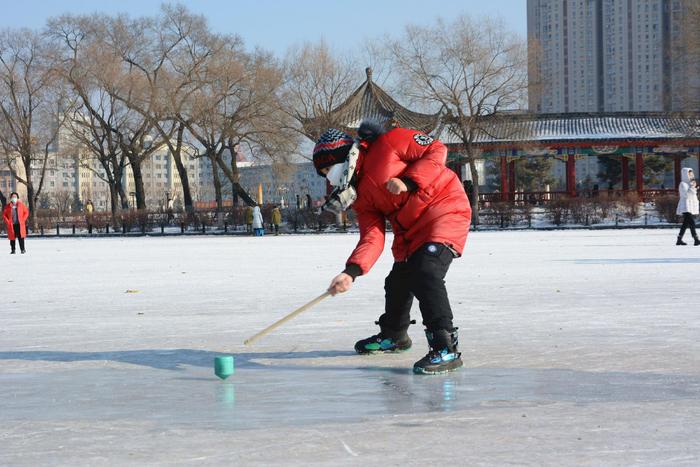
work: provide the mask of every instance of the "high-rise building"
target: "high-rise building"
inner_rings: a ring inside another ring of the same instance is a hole
[[[693,59],[698,54],[689,52],[692,43],[684,39],[689,27],[684,20],[690,5],[696,0],[527,0],[528,36],[531,42],[531,53],[536,54],[529,71],[531,85],[529,107],[531,111],[544,113],[635,111],[671,111],[696,110],[688,107],[697,106],[697,100],[687,98],[689,94],[700,89],[700,61]]]

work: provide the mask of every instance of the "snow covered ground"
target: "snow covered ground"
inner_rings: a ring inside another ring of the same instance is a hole
[[[345,295],[328,299],[249,348],[243,340],[322,292],[358,239],[355,234],[288,236],[256,238],[226,237],[28,239],[28,255],[0,255],[0,465],[441,465],[700,465],[700,248],[674,246],[675,232],[664,230],[627,231],[473,232],[463,259],[455,260],[447,281],[460,333],[465,369],[447,376],[414,376],[409,369],[427,350],[420,325],[410,328],[415,347],[405,354],[362,357],[352,353],[353,342],[376,331],[373,323],[383,308],[383,278],[392,264],[388,249],[373,271]],[[213,358],[219,355],[235,355],[236,373],[224,382],[213,376]]]

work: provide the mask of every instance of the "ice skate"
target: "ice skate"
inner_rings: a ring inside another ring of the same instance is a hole
[[[457,327],[452,331],[442,330],[432,331],[426,330],[426,335],[430,348],[428,354],[420,360],[414,364],[413,372],[419,374],[441,374],[453,371],[462,366],[461,353],[457,352],[458,340]]]
[[[392,353],[405,351],[411,348],[412,342],[406,332],[400,333],[394,333],[382,331],[380,333],[358,341],[355,345],[355,351],[359,354]]]

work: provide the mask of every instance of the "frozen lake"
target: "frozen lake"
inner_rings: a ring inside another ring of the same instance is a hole
[[[413,376],[411,366],[428,350],[420,325],[410,327],[415,346],[403,355],[357,356],[352,350],[355,341],[376,332],[374,321],[383,309],[383,280],[392,263],[388,247],[370,275],[359,278],[349,293],[325,300],[249,348],[242,341],[324,291],[357,241],[357,235],[153,238],[28,239],[26,255],[1,254],[0,295],[0,465],[438,465],[699,465],[700,453],[700,248],[675,246],[675,231],[476,232],[470,235],[464,257],[454,262],[447,279],[465,364],[463,370],[443,376]],[[213,375],[213,358],[220,355],[234,355],[237,372],[224,382]],[[416,303],[413,317],[421,322]]]

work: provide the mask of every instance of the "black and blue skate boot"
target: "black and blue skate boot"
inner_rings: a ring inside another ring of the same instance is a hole
[[[457,349],[458,345],[458,338],[457,327],[450,331],[445,330],[425,331],[430,349],[427,355],[414,364],[413,372],[419,374],[441,374],[456,370],[463,365],[460,354]]]
[[[402,352],[411,348],[412,342],[406,331],[400,332],[394,332],[387,330],[382,330],[380,333],[359,341],[355,345],[355,349],[358,354],[366,354],[385,353]]]

